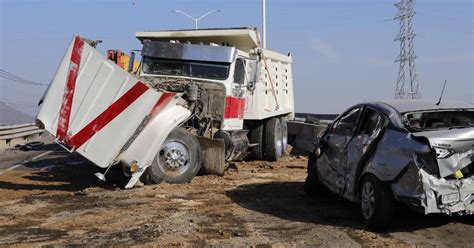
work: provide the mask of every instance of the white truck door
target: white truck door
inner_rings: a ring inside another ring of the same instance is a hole
[[[134,134],[139,126],[148,117],[166,106],[175,95],[171,93],[164,93],[154,90],[131,74],[125,71],[101,54],[78,36],[75,36],[66,53],[54,78],[46,94],[37,118],[42,124],[46,130],[55,136],[57,141],[70,151],[75,151],[102,168],[109,166],[119,154],[126,143]]]
[[[243,128],[243,124],[245,107],[246,79],[246,68],[247,64],[245,58],[240,57],[236,59],[234,67],[233,82],[232,80],[230,94],[226,98],[226,102],[224,114],[224,130],[239,130]]]

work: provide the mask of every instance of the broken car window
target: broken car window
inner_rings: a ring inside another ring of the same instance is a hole
[[[407,113],[404,115],[407,121],[408,128],[414,131],[423,131],[441,129],[450,129],[457,128],[474,127],[474,110],[458,110],[436,111],[430,110],[432,111],[415,112],[411,113]]]
[[[360,113],[361,108],[356,108],[351,110],[341,117],[333,127],[331,133],[342,135],[351,136],[354,134],[355,128],[356,128]]]
[[[380,130],[383,119],[382,115],[378,112],[369,108],[367,108],[364,112],[364,116],[363,118],[361,127],[358,133],[359,134],[364,134],[370,136],[368,137],[376,136]]]

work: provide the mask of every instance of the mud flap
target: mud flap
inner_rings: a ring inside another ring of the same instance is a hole
[[[223,176],[225,169],[225,147],[223,139],[210,139],[202,137],[196,136],[200,144],[202,151],[203,157],[202,165],[200,173],[203,174],[210,174],[214,175]]]

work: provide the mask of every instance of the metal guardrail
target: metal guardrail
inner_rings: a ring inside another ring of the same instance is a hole
[[[314,151],[316,139],[319,133],[327,128],[327,126],[339,115],[331,114],[321,114],[299,113],[295,113],[295,120],[288,122],[288,143],[295,147],[301,151],[308,152]]]
[[[335,114],[322,114],[302,113],[295,113],[295,120],[297,121],[301,121],[306,122],[304,121],[312,122],[316,121],[318,122],[325,123],[329,123],[333,121],[339,115]]]
[[[26,139],[31,136],[36,135],[38,135],[46,131],[38,128],[35,124],[31,123],[32,124],[13,125],[7,126],[0,126],[0,140],[5,142],[8,143],[12,140],[15,139],[19,139],[21,138]]]

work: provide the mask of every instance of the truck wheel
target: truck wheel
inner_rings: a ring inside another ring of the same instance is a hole
[[[307,176],[304,185],[304,190],[307,195],[313,196],[317,194],[318,189],[320,189],[322,184],[321,184],[317,170],[316,165],[317,167],[317,156],[313,152],[309,154],[309,156],[307,166]]]
[[[387,227],[393,216],[394,208],[394,202],[392,193],[389,186],[379,181],[375,176],[368,174],[363,179],[360,189],[360,202],[361,214],[362,218],[366,225],[373,228],[380,229]]]
[[[185,130],[180,128],[175,128],[169,135],[156,155],[150,168],[149,169],[149,175],[154,182],[157,183],[164,182],[174,184],[178,184],[190,182],[195,177],[199,171],[201,166],[202,153],[200,145],[195,136]]]
[[[260,122],[252,128],[249,133],[249,139],[251,144],[253,144],[257,143],[258,145],[256,146],[252,146],[250,149],[251,154],[251,158],[255,160],[262,160],[263,158],[263,143],[264,123]]]
[[[281,124],[279,118],[272,118],[267,121],[265,125],[264,144],[264,158],[269,161],[277,161],[282,155],[282,137]]]
[[[285,153],[288,147],[288,129],[287,122],[285,117],[281,117],[283,118],[280,118],[281,125],[282,141],[282,156],[286,154]]]

